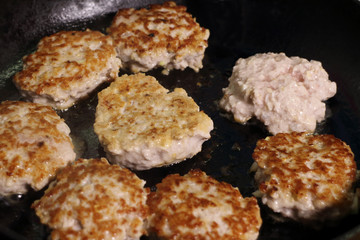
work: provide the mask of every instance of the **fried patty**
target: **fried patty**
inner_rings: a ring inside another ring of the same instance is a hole
[[[114,40],[118,55],[123,63],[123,67],[129,69],[133,72],[145,72],[157,67],[164,67],[164,74],[173,69],[184,69],[189,67],[197,71],[202,68],[202,61],[206,47],[208,46],[209,30],[201,27],[187,11],[185,6],[177,6],[175,2],[166,2],[161,5],[151,5],[148,9],[144,8],[136,10],[132,8],[119,10],[113,20],[110,27],[107,30],[109,34]]]
[[[314,135],[306,132],[300,133],[294,132],[292,133],[281,133],[265,139],[259,140],[253,154],[253,158],[256,162],[255,169],[256,167],[255,179],[259,187],[259,194],[263,203],[267,205],[276,212],[281,214],[286,217],[305,222],[333,220],[342,217],[350,212],[354,196],[353,186],[356,179],[356,164],[354,160],[354,156],[350,148],[347,144],[331,135]]]
[[[42,189],[55,175],[57,170],[65,166],[70,162],[75,160],[76,156],[72,142],[69,136],[70,130],[62,118],[61,119],[51,107],[33,103],[17,101],[5,101],[0,104],[0,195],[23,194],[27,192],[29,186],[36,190]]]
[[[88,31],[62,31],[41,39],[35,52],[23,58],[23,70],[19,72],[14,76],[13,81],[23,96],[32,101],[38,103],[46,104],[58,109],[65,109],[70,107],[78,100],[85,97],[103,82],[113,80],[117,75],[122,62],[116,56],[116,51],[113,45],[112,38],[97,31]]]
[[[183,176],[176,174],[169,175],[160,183],[156,185],[157,191],[150,194],[147,202],[149,206],[150,214],[146,224],[150,236],[156,239],[204,239],[202,240],[220,239],[224,240],[237,239],[249,240],[257,238],[262,221],[260,215],[260,210],[255,197],[243,198],[238,189],[225,182],[220,182],[208,176],[203,172],[199,170],[193,170]]]
[[[34,202],[32,206],[43,224],[47,224],[52,230],[51,239],[139,239],[144,232],[143,221],[147,216],[148,212],[146,201],[149,190],[144,188],[145,181],[141,180],[133,173],[129,170],[116,165],[110,165],[105,158],[100,159],[79,159],[65,168],[57,175],[56,179],[49,187],[42,198]]]
[[[159,84],[155,78],[139,73],[134,75],[124,75],[118,78],[107,88],[101,91],[98,95],[99,100],[96,110],[94,129],[107,154],[109,161],[134,169],[141,170],[172,164],[191,157],[200,151],[204,141],[210,138],[210,132],[213,128],[213,122],[204,112],[200,111],[198,106],[191,97],[189,97],[184,89],[176,88],[172,93]]]

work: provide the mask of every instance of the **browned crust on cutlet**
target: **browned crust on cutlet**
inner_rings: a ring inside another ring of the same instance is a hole
[[[356,164],[354,160],[354,156],[350,148],[347,144],[331,135],[314,135],[307,133],[301,133],[294,132],[290,133],[281,133],[263,140],[259,140],[253,154],[253,158],[269,178],[259,183],[259,187],[260,191],[270,196],[275,196],[281,191],[288,192],[296,201],[300,201],[308,196],[309,192],[314,197],[316,202],[321,202],[334,205],[343,203],[352,187],[356,177]]]
[[[52,96],[56,99],[62,91],[70,91],[74,88],[81,88],[82,85],[87,85],[87,81],[99,81],[95,79],[89,79],[97,72],[107,71],[110,58],[115,58],[116,52],[113,46],[111,37],[105,35],[100,32],[87,30],[88,31],[62,31],[41,39],[35,52],[23,58],[23,70],[17,73],[13,79],[16,86],[23,91],[29,91],[39,95],[48,95]],[[119,69],[110,69],[108,74],[110,79],[116,77]],[[98,45],[96,49],[92,48],[88,44]],[[81,56],[73,55],[77,51]]]
[[[5,101],[0,104],[0,120],[1,124],[0,137],[0,174],[1,178],[6,178],[10,181],[19,182],[23,182],[26,177],[32,180],[28,183],[36,190],[42,189],[44,180],[55,175],[57,169],[66,165],[69,159],[63,159],[59,154],[59,144],[63,144],[67,146],[69,151],[73,153],[75,161],[75,154],[73,151],[73,145],[69,136],[65,132],[60,132],[58,128],[59,124],[65,124],[63,119],[61,119],[51,107],[41,105],[33,103],[17,101]]]
[[[174,2],[170,1],[160,5],[152,5],[148,8],[135,9],[133,8],[119,10],[113,20],[111,26],[106,30],[114,40],[114,44],[120,52],[126,49],[130,49],[141,58],[150,55],[154,56],[163,55],[165,51],[170,55],[174,54],[175,62],[179,63],[184,58],[191,56],[203,55],[205,50],[208,45],[209,30],[200,26],[187,10],[185,6],[179,6]],[[197,71],[202,67],[201,62],[193,66],[190,63],[190,67]],[[131,55],[129,61],[137,61]],[[162,26],[164,29],[158,29],[153,26]],[[158,65],[169,64],[159,62]],[[134,21],[135,16],[138,18]]]
[[[166,2],[162,5],[151,5],[149,9],[143,8],[137,10],[133,8],[125,9],[120,9],[117,13],[111,25],[107,30],[114,39],[115,45],[122,42],[126,48],[131,48],[135,49],[139,55],[143,54],[154,49],[165,48],[170,52],[178,52],[184,48],[198,49],[201,50],[203,45],[207,45],[207,41],[197,36],[203,36],[207,30],[199,25],[190,14],[186,12],[186,6],[176,5],[175,2],[169,1],[171,2]],[[189,31],[193,30],[192,34],[186,38],[182,39],[178,36],[170,36],[168,34],[149,29],[149,24],[158,24],[161,23],[171,24],[173,29],[182,28]],[[122,17],[128,19],[134,14],[142,15],[136,21],[128,25],[124,23],[117,24],[117,18]],[[135,35],[130,37],[121,37],[122,34],[129,31],[135,33]],[[144,25],[144,30],[134,30],[137,25]],[[152,38],[156,35],[161,40],[158,42],[154,42]],[[167,9],[177,12],[175,16],[172,12],[163,11]],[[144,49],[144,43],[148,43],[149,47]],[[178,21],[181,20],[186,22],[186,24],[182,24]]]
[[[260,217],[259,207],[255,198],[243,198],[239,190],[224,182],[220,182],[208,176],[200,170],[192,170],[184,176],[177,174],[168,175],[162,182],[156,185],[157,190],[149,195],[148,202],[150,210],[151,222],[149,228],[150,234],[154,234],[161,239],[255,239],[258,234],[262,221]],[[205,216],[206,219],[196,216],[195,211],[207,210],[209,208],[216,208],[223,222],[228,225],[230,229],[223,235],[219,235],[219,226],[217,222],[213,221],[210,228],[203,223],[206,221],[216,220],[214,216]],[[196,233],[200,229],[205,230],[204,234]],[[232,212],[230,215],[224,212],[230,208]]]
[[[129,150],[134,147],[138,147],[144,144],[163,147],[169,145],[174,140],[178,140],[188,136],[194,135],[197,131],[208,133],[212,128],[212,120],[202,111],[200,111],[198,106],[191,97],[188,97],[184,89],[176,89],[172,92],[168,94],[168,90],[161,86],[154,77],[139,73],[132,75],[124,75],[116,79],[110,86],[99,93],[99,103],[97,107],[94,129],[103,145],[112,150],[120,149]]]
[[[110,165],[104,157],[100,159],[79,159],[73,164],[66,167],[56,176],[56,179],[46,191],[43,197],[32,204],[32,208],[34,208],[42,223],[50,226],[53,230],[51,237],[58,239],[102,239],[106,234],[109,238],[126,239],[127,235],[134,237],[134,234],[140,236],[143,232],[138,233],[139,227],[143,224],[142,219],[146,217],[148,213],[148,208],[145,204],[145,200],[148,190],[141,186],[145,183],[129,170],[116,165]],[[63,222],[67,218],[75,218],[76,222],[82,228],[78,230],[70,227],[63,227]],[[89,192],[86,188],[93,188],[93,196],[84,195]],[[116,194],[121,193],[124,189],[128,190],[116,198]],[[130,214],[138,215],[139,218],[130,218]],[[91,228],[89,228],[89,222],[91,222]],[[140,227],[140,232],[144,230]],[[128,199],[124,197],[128,195]]]

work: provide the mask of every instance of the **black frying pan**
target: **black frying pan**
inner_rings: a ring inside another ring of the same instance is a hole
[[[333,134],[349,144],[354,152],[357,163],[360,163],[360,8],[358,1],[345,0],[341,1],[330,0],[326,1],[246,0],[208,0],[192,1],[176,1],[186,5],[203,27],[210,29],[211,34],[204,62],[204,68],[198,73],[188,69],[184,71],[173,71],[167,76],[160,75],[161,70],[154,70],[148,73],[154,76],[167,88],[183,87],[213,120],[215,125],[212,138],[203,145],[203,151],[194,157],[174,166],[136,172],[138,176],[146,180],[148,187],[152,187],[168,174],[175,173],[183,174],[194,168],[199,168],[221,181],[225,181],[239,188],[243,196],[250,196],[255,189],[249,169],[252,163],[251,155],[257,140],[270,135],[259,121],[251,120],[247,125],[241,125],[230,120],[218,107],[218,101],[222,96],[221,89],[227,86],[227,80],[237,59],[263,52],[284,52],[289,56],[297,56],[321,61],[333,81],[337,82],[338,92],[335,97],[328,101],[328,118],[322,123],[318,125],[317,132]],[[21,69],[21,57],[33,51],[41,38],[60,30],[82,30],[88,28],[104,32],[118,8],[143,6],[163,1],[97,0],[84,1],[64,0],[5,0],[0,3],[0,101],[21,99],[11,80],[12,75]],[[267,208],[261,205],[263,222],[259,239],[295,240],[299,239],[360,239],[360,214],[351,215],[333,226],[317,230],[292,222],[277,222],[272,219]],[[0,239],[46,239],[49,233],[48,229],[40,223],[30,206],[33,201],[41,197],[42,193],[30,191],[27,195],[0,201]],[[95,93],[65,112],[58,112],[66,121],[72,131],[72,136],[80,156],[85,158],[105,156],[92,129],[97,98]]]

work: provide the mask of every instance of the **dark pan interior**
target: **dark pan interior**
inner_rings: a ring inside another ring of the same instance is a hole
[[[229,116],[218,108],[218,103],[236,60],[240,57],[247,57],[256,53],[269,52],[284,52],[289,56],[297,56],[320,61],[328,72],[331,80],[337,83],[338,93],[327,102],[328,107],[326,120],[318,125],[317,132],[333,134],[350,145],[359,167],[360,155],[360,6],[359,1],[343,0],[314,1],[258,0],[190,0],[177,2],[185,5],[201,25],[210,30],[209,46],[204,60],[204,68],[198,73],[188,69],[184,71],[173,71],[167,76],[161,75],[161,70],[153,70],[147,74],[155,76],[166,88],[182,87],[214,121],[215,128],[212,133],[212,138],[203,145],[203,151],[192,158],[173,166],[137,172],[138,176],[147,181],[147,186],[152,188],[167,175],[173,173],[183,174],[194,168],[199,168],[218,180],[227,182],[238,188],[245,197],[250,196],[255,189],[249,169],[252,163],[251,155],[257,141],[269,135],[263,125],[254,119],[245,125],[233,122]],[[13,74],[21,69],[21,57],[33,51],[41,38],[60,30],[83,30],[87,28],[104,32],[118,8],[146,6],[150,3],[158,3],[163,1],[97,0],[84,1],[64,0],[6,0],[0,2],[0,101],[21,99],[11,80]],[[352,215],[335,224],[318,230],[288,221],[282,222],[275,222],[265,207],[261,204],[262,224],[259,240],[272,239],[282,240],[289,239],[360,239],[360,214]],[[46,239],[50,230],[41,224],[30,206],[33,201],[41,197],[42,192],[31,191],[27,194],[0,200],[0,239]],[[66,120],[72,131],[72,135],[79,157],[87,158],[105,156],[93,130],[94,114],[97,101],[96,92],[67,111],[57,113]],[[98,90],[108,86],[104,84]]]

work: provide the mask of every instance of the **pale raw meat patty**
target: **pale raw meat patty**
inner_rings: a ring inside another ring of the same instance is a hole
[[[78,239],[131,240],[139,239],[145,233],[144,226],[144,220],[148,214],[148,209],[146,201],[149,190],[144,187],[145,181],[141,180],[133,173],[129,170],[116,165],[110,165],[105,158],[100,159],[79,159],[65,168],[57,175],[56,180],[52,182],[42,198],[34,202],[32,206],[39,217],[42,223],[48,225],[52,230],[51,239],[57,240],[70,239],[74,240]]]
[[[252,168],[256,171],[255,178],[260,190],[254,195],[259,195],[263,203],[270,207],[275,212],[280,213],[284,216],[295,220],[305,222],[333,220],[340,218],[349,213],[351,209],[354,198],[354,191],[353,186],[356,179],[356,164],[354,160],[354,156],[349,146],[332,135],[313,135],[309,133],[280,133],[274,136],[258,141],[252,157],[256,162]]]
[[[75,160],[76,156],[72,142],[69,136],[70,130],[62,118],[61,119],[51,107],[33,103],[16,101],[5,101],[0,104],[0,195],[22,194],[26,193],[29,187],[38,190],[42,189],[55,175],[58,169],[64,167],[70,162]]]
[[[186,6],[178,6],[173,2],[167,2],[162,5],[151,5],[148,9],[144,8],[137,10],[132,8],[119,10],[113,20],[111,25],[107,30],[109,35],[113,37],[117,52],[123,63],[123,67],[130,69],[133,72],[145,72],[157,67],[164,67],[163,73],[166,74],[173,69],[184,69],[189,67],[197,71],[202,68],[202,60],[204,56],[204,52],[208,45],[207,41],[209,37],[209,30],[200,26],[190,14],[186,12]]]
[[[262,221],[260,214],[260,210],[255,197],[243,198],[239,190],[224,182],[220,182],[208,176],[203,172],[199,170],[193,170],[183,176],[176,174],[169,175],[160,183],[156,185],[157,190],[149,195],[148,202],[150,213],[146,225],[149,234],[152,238],[173,240],[180,239],[225,240],[230,240],[234,239],[243,240],[251,240],[257,238]]]
[[[324,120],[326,107],[324,101],[336,94],[336,83],[329,80],[327,72],[322,67],[321,63],[313,60],[309,61],[305,59],[297,57],[288,57],[283,53],[266,53],[264,54],[257,54],[246,59],[240,58],[234,67],[232,75],[229,79],[229,86],[223,89],[224,95],[220,102],[220,106],[234,115],[234,118],[237,122],[244,123],[254,116],[264,123],[267,127],[270,133],[275,134],[280,132],[303,131],[314,131],[316,127],[316,123]]]
[[[59,32],[41,39],[35,52],[23,58],[23,70],[19,72],[14,76],[13,81],[23,96],[32,101],[38,103],[46,104],[58,109],[65,109],[70,107],[78,100],[85,97],[104,81],[108,81],[116,78],[122,62],[116,56],[116,52],[111,37],[104,35],[97,31],[89,31],[65,31]]]
[[[140,73],[133,75],[124,75],[116,79],[110,86],[99,93],[94,128],[110,162],[133,169],[142,170],[174,163],[190,158],[200,151],[203,142],[210,138],[210,132],[213,128],[213,122],[203,111],[199,111],[199,107],[187,94],[184,89],[177,88],[171,93],[159,84],[155,78]]]

